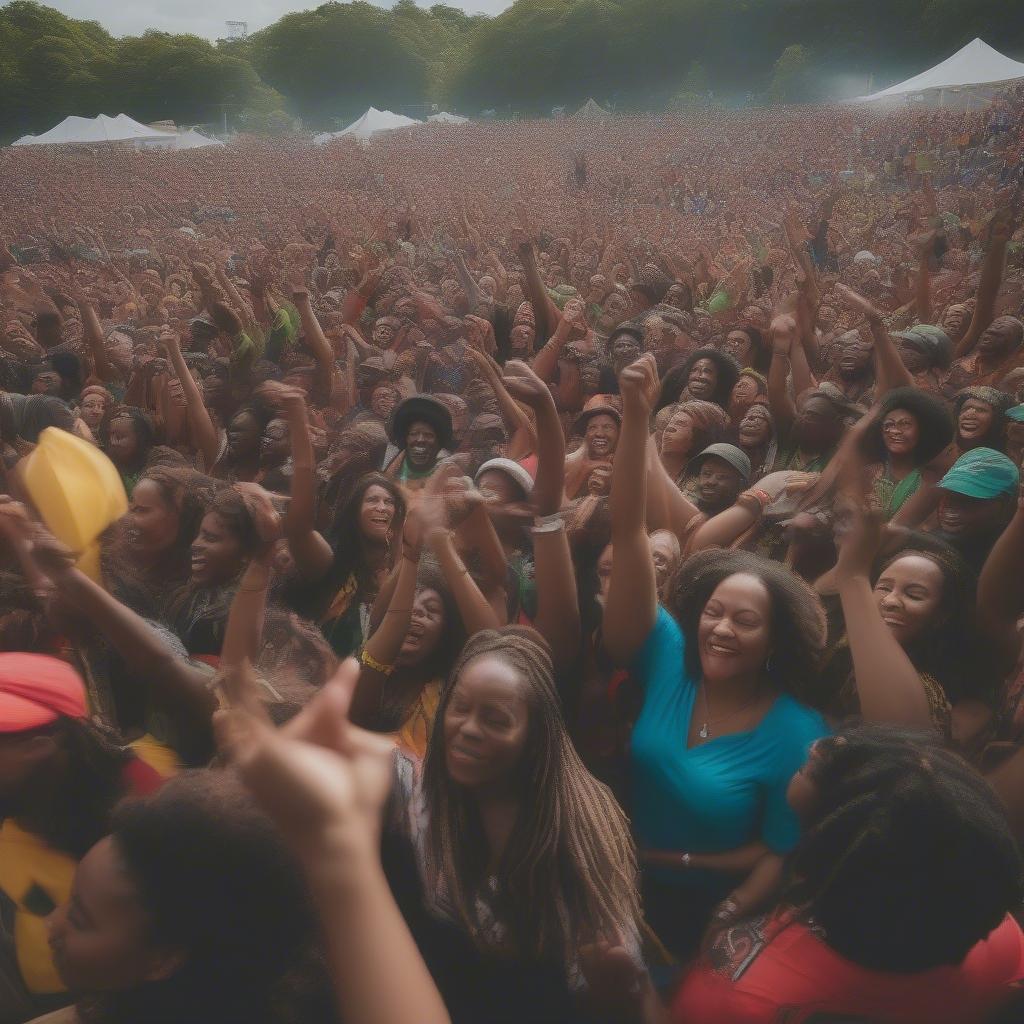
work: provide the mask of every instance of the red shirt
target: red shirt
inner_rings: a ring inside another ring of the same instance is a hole
[[[691,1024],[801,1024],[819,1014],[842,1015],[883,1024],[975,1024],[1006,1003],[1024,980],[1024,934],[1010,915],[984,940],[973,947],[963,963],[908,975],[875,971],[857,965],[838,954],[807,927],[780,916],[746,922],[724,934],[684,978],[673,1002],[673,1021]]]

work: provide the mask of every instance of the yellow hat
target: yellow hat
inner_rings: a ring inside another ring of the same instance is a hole
[[[118,471],[108,457],[92,444],[64,430],[51,427],[41,432],[36,449],[24,460],[20,473],[22,482],[30,498],[49,530],[63,543],[80,555],[79,567],[99,582],[99,560],[96,542],[99,535],[128,510],[127,497]]]

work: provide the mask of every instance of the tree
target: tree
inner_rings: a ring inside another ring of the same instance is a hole
[[[398,31],[400,20],[409,18],[411,12],[401,11],[395,16],[363,1],[345,4],[331,2],[316,9],[286,15],[275,24],[251,37],[252,60],[261,78],[284,95],[295,112],[313,124],[329,125],[335,120],[357,115],[371,105],[390,107],[426,103],[429,76],[427,59],[416,49],[407,32]]]
[[[690,64],[687,75],[678,91],[674,94],[669,104],[673,109],[682,110],[691,109],[706,103],[710,91],[707,73],[701,61],[694,60]]]
[[[810,68],[811,59],[809,51],[799,44],[787,46],[774,65],[774,71],[769,91],[769,97],[774,104],[806,102],[814,98],[815,91]]]

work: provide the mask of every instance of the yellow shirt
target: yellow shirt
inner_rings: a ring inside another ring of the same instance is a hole
[[[6,820],[0,828],[0,889],[16,906],[14,937],[18,965],[26,988],[34,995],[58,993],[66,990],[53,964],[47,937],[46,918],[51,910],[69,901],[77,861],[69,855],[51,848],[43,840],[23,830],[11,820]]]

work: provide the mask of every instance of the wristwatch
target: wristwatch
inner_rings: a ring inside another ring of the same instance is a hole
[[[680,862],[681,866],[685,868],[690,868],[692,859],[690,852],[685,852],[680,855]]]

